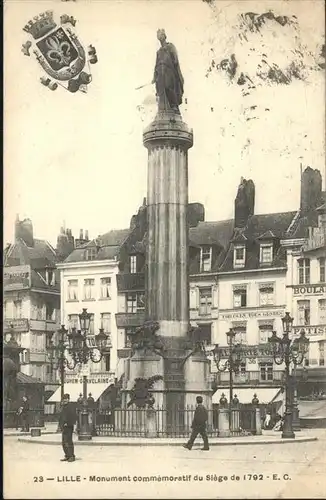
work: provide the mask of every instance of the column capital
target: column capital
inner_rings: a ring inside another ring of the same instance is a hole
[[[149,149],[167,146],[173,148],[179,148],[183,150],[187,150],[193,146],[193,132],[182,119],[181,114],[167,112],[157,114],[153,122],[144,130],[143,137],[143,143],[145,147]]]

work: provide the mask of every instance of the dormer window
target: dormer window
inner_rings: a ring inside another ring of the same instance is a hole
[[[53,269],[46,269],[45,278],[46,276],[46,283],[51,286],[54,286],[55,284],[55,273]]]
[[[137,256],[135,255],[131,255],[129,258],[129,263],[130,273],[132,273],[132,274],[137,272]]]
[[[85,250],[85,260],[95,260],[97,256],[97,248],[95,247],[90,247]]]
[[[234,247],[234,268],[240,268],[245,266],[245,246],[243,245],[238,245]]]
[[[273,247],[272,243],[265,244],[265,243],[260,245],[260,263],[263,264],[271,264],[273,260]]]
[[[212,247],[207,245],[204,245],[201,249],[201,251],[200,268],[201,272],[207,272],[211,271],[212,259]]]

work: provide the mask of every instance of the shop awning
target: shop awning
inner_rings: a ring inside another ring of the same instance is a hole
[[[82,383],[66,383],[64,386],[64,392],[70,395],[70,402],[76,402],[79,396],[79,394],[83,394],[83,387]],[[111,384],[105,383],[97,383],[95,384],[89,384],[87,390],[87,397],[90,392],[95,401],[97,401],[103,393]],[[61,401],[61,388],[59,387],[52,395],[47,401],[47,403],[53,403]]]
[[[237,387],[233,389],[233,395],[237,395],[239,402],[243,404],[247,404],[251,403],[255,393],[259,400],[259,404],[268,404],[275,401],[281,391],[280,387],[274,388],[275,387],[267,388],[239,388]],[[228,387],[217,389],[212,398],[212,404],[218,404],[223,392],[228,400],[229,395],[228,392]]]

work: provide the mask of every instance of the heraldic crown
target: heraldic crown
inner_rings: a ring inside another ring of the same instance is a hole
[[[32,35],[34,39],[38,39],[42,37],[56,27],[56,23],[53,19],[53,11],[47,11],[37,16],[33,17],[34,21],[30,20],[27,24],[23,29],[23,30]]]

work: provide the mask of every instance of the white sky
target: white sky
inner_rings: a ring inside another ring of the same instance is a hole
[[[12,241],[15,215],[32,218],[35,236],[48,239],[54,245],[62,220],[78,236],[79,228],[89,229],[90,238],[114,228],[125,228],[146,195],[147,152],[142,143],[142,131],[153,115],[153,106],[147,104],[140,113],[136,106],[155,100],[153,86],[136,91],[136,87],[151,81],[157,47],[156,28],[165,28],[168,38],[177,48],[184,79],[188,106],[180,108],[184,118],[194,131],[194,147],[189,153],[189,199],[205,203],[207,221],[232,218],[234,200],[241,175],[252,178],[256,186],[256,213],[298,209],[300,162],[318,169],[325,175],[325,73],[313,71],[306,82],[295,81],[289,86],[260,87],[250,102],[271,109],[257,120],[243,121],[244,102],[238,87],[229,84],[223,76],[204,78],[211,59],[211,46],[218,58],[223,59],[239,48],[234,45],[234,26],[240,12],[254,11],[260,13],[273,9],[276,14],[295,14],[298,18],[301,39],[312,51],[321,42],[324,28],[323,0],[218,1],[214,11],[200,0],[143,0],[79,0],[75,2],[19,0],[7,0],[5,7],[5,201],[4,241]],[[97,48],[99,63],[92,66],[93,80],[87,93],[71,94],[60,88],[52,92],[38,82],[44,73],[34,58],[23,56],[20,45],[30,38],[22,29],[30,18],[50,8],[58,20],[64,12],[77,18],[76,32],[85,45],[92,44]],[[269,33],[275,58],[283,41],[277,38],[283,30]]]

